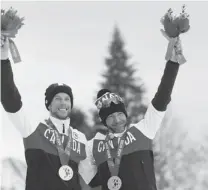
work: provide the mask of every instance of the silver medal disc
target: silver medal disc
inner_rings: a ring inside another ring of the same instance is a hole
[[[59,175],[62,180],[67,181],[71,180],[73,176],[73,170],[70,166],[66,165],[64,165],[60,167],[59,171]]]
[[[122,185],[122,181],[121,180],[118,176],[111,176],[113,177],[109,178],[107,185],[108,185],[109,190],[119,190],[120,189]]]

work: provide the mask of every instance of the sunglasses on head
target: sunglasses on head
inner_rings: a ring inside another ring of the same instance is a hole
[[[108,92],[106,93],[96,100],[95,104],[98,109],[110,107],[110,105],[112,102],[116,104],[123,103],[123,99],[121,97],[114,93],[110,93]]]

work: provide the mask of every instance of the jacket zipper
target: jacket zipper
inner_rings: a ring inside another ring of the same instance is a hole
[[[147,175],[145,171],[144,165],[144,161],[143,160],[139,161],[141,162],[142,169],[146,180],[148,185],[149,188],[150,186],[150,190],[156,190],[149,182]]]

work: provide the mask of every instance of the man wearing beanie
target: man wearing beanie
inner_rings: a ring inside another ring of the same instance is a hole
[[[30,123],[28,119],[25,115],[21,99],[21,96],[14,82],[13,74],[11,64],[8,55],[8,40],[7,38],[3,46],[1,46],[1,102],[11,121],[19,131],[23,138],[25,150],[25,157],[27,164],[26,190],[81,190],[80,181],[79,183],[78,165],[80,161],[86,158],[86,154],[85,149],[86,139],[84,134],[75,129],[70,126],[70,118],[69,118],[73,104],[73,96],[71,88],[64,84],[60,84],[56,83],[51,85],[46,89],[45,96],[45,105],[50,114],[49,118],[34,125],[34,123]]]
[[[170,52],[172,55],[167,61],[161,81],[157,91],[154,97],[149,105],[144,117],[139,123],[127,125],[128,114],[125,107],[123,99],[118,94],[114,93],[107,89],[102,89],[98,92],[95,104],[98,110],[102,124],[106,126],[108,130],[108,134],[97,133],[93,139],[89,141],[86,149],[87,157],[79,166],[79,171],[86,183],[92,187],[101,186],[103,190],[157,190],[154,169],[154,160],[152,146],[152,142],[160,126],[166,112],[167,107],[171,99],[171,95],[181,61],[182,55],[180,40],[174,38],[169,40],[168,52],[171,46],[175,48]]]

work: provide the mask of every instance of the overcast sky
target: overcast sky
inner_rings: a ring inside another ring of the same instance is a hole
[[[13,69],[16,83],[22,96],[24,106],[32,123],[36,120],[49,116],[44,105],[44,93],[48,85],[55,82],[64,82],[72,87],[75,99],[75,106],[79,107],[88,113],[90,108],[95,108],[93,98],[99,88],[99,83],[102,79],[101,74],[105,69],[104,60],[108,53],[108,46],[112,39],[112,34],[115,23],[119,28],[126,45],[126,49],[132,57],[130,62],[135,63],[138,70],[137,75],[141,77],[147,88],[147,96],[150,101],[157,89],[162,75],[165,64],[164,56],[166,51],[167,43],[166,39],[161,35],[160,30],[161,26],[160,19],[170,7],[177,13],[179,13],[184,2],[95,2],[57,2],[47,1],[45,2],[2,2],[2,8],[8,8],[11,6],[19,11],[20,16],[25,16],[25,24],[19,32],[15,40],[22,58],[22,62],[17,64],[13,65]],[[208,42],[208,25],[206,24],[208,16],[207,10],[208,6],[208,2],[185,2],[187,6],[187,11],[190,15],[190,22],[191,28],[188,33],[181,35],[182,43],[187,61],[185,65],[181,66],[175,86],[172,97],[173,114],[176,113],[186,121],[184,127],[188,130],[192,129],[193,139],[196,135],[199,139],[203,133],[208,130],[207,111],[208,113],[208,92],[207,88],[208,76],[208,69],[207,58],[208,50],[207,46]],[[2,116],[3,154],[0,156],[12,156],[24,160],[24,151],[22,141],[20,135],[7,118],[3,110]]]

